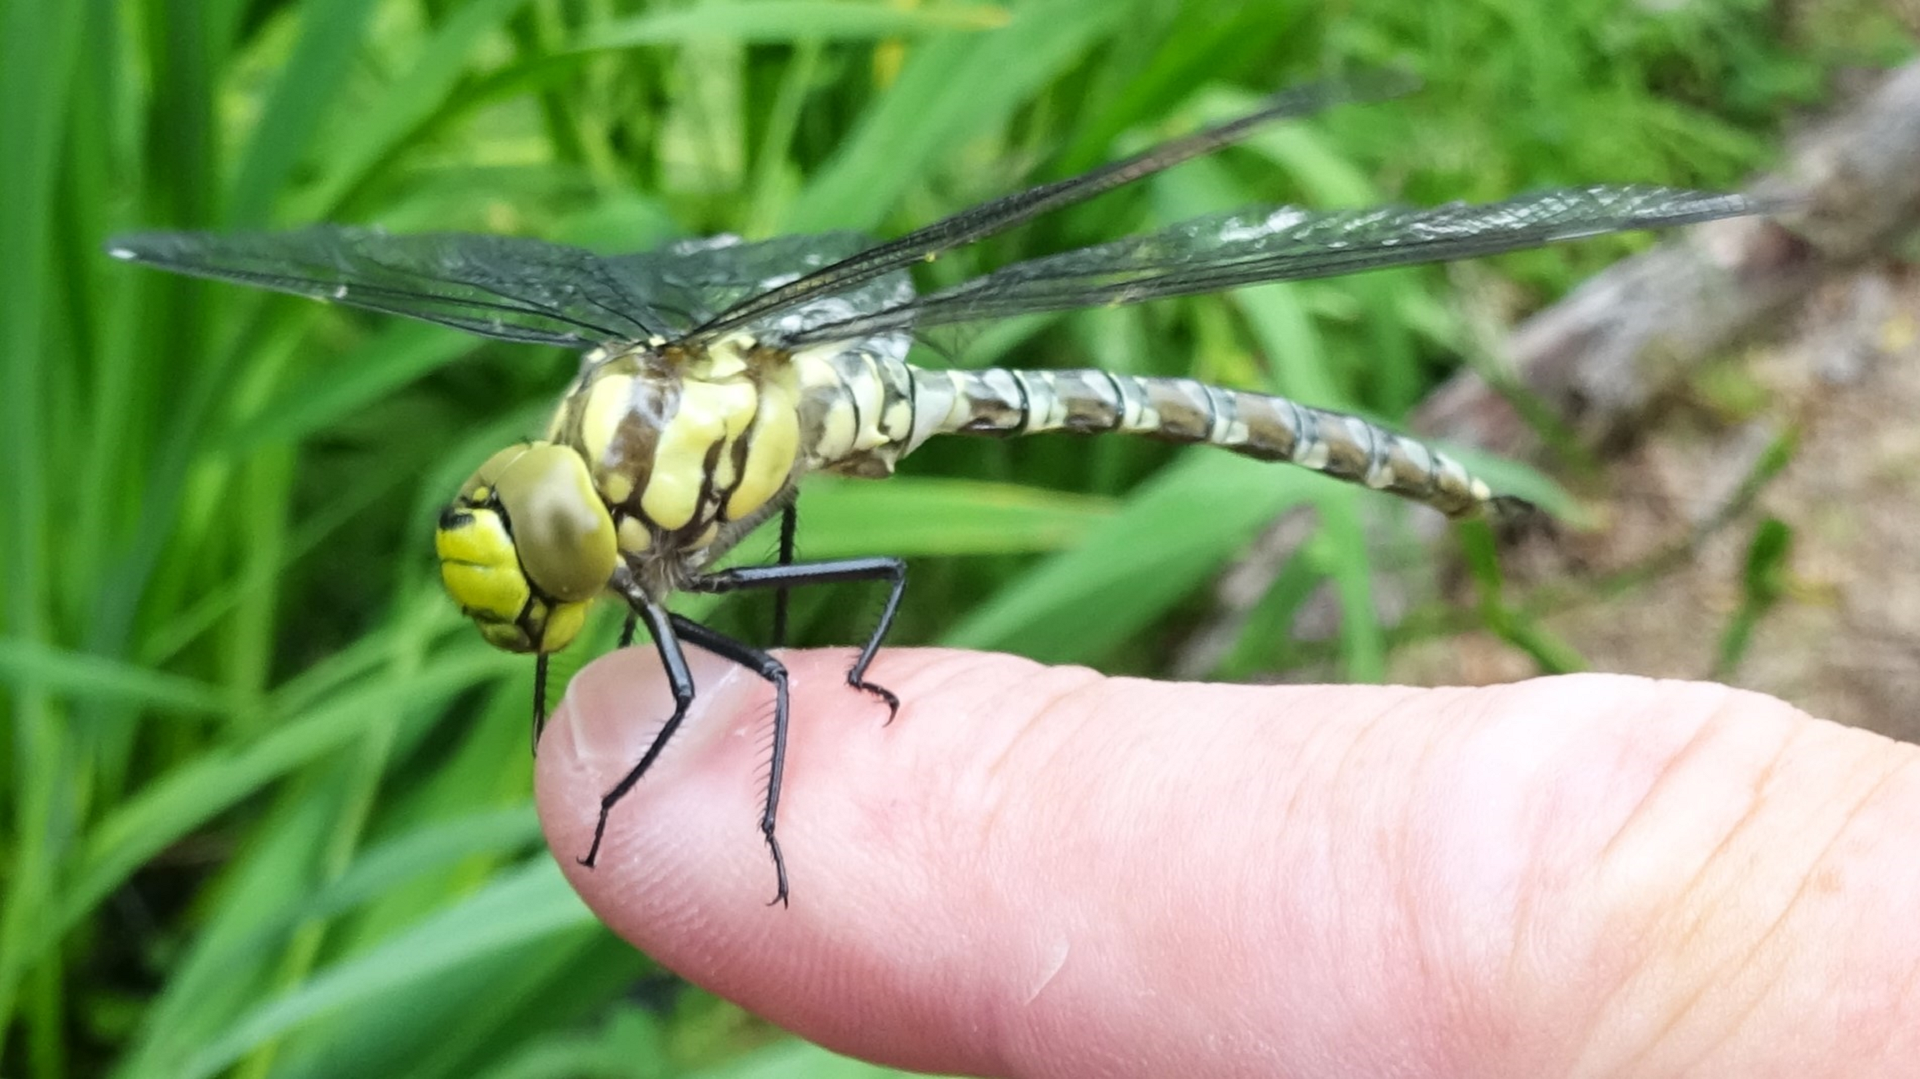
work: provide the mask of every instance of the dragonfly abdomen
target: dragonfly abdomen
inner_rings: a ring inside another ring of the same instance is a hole
[[[1222,388],[1186,378],[1142,377],[1095,370],[1025,371],[1005,369],[937,371],[912,368],[919,440],[936,433],[1020,435],[1056,431],[1084,434],[1123,432],[1180,444],[1208,444],[1260,460],[1283,461],[1428,505],[1451,516],[1468,515],[1485,507],[1494,497],[1486,484],[1453,459],[1415,440],[1355,416],[1304,406],[1283,397]]]

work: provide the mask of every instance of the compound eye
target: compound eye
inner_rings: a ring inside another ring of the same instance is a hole
[[[588,601],[605,588],[618,562],[616,528],[580,456],[569,448],[549,443],[535,443],[489,460],[474,480],[493,487],[513,536],[513,543],[528,580],[541,595],[564,604]],[[488,478],[489,467],[498,464],[497,473]]]

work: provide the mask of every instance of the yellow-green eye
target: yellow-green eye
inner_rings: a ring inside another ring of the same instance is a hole
[[[571,449],[549,443],[534,443],[507,463],[492,484],[506,517],[521,562],[535,587],[547,596],[564,601],[582,601],[594,597],[605,587],[618,559],[615,526],[581,458]]]
[[[442,516],[436,538],[443,582],[456,602],[478,625],[488,642],[512,651],[553,652],[567,645],[583,625],[587,604],[606,585],[618,560],[614,524],[577,453],[550,443],[534,443],[501,450],[479,468]]]

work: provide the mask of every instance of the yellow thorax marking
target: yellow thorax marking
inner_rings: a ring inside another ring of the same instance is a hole
[[[620,521],[617,527],[617,533],[620,549],[627,554],[642,554],[651,547],[651,536],[645,524],[635,517],[628,517]]]
[[[615,506],[625,503],[632,494],[633,479],[626,474],[605,469],[614,441],[632,406],[635,377],[630,375],[606,375],[597,380],[590,389],[581,415],[579,440],[586,460],[594,463],[595,477],[607,501]]]
[[[780,364],[765,371],[752,433],[738,481],[726,503],[725,512],[728,519],[739,520],[757,511],[784,488],[792,472],[799,449],[799,395],[796,375],[791,364]]]
[[[656,525],[667,531],[679,530],[692,522],[700,510],[699,501],[707,475],[708,455],[716,449],[724,456],[732,441],[746,429],[755,414],[757,396],[752,383],[744,381],[712,382],[690,380],[683,382],[676,411],[660,430],[653,465],[640,499],[642,512]]]
[[[733,444],[752,424],[759,406],[759,397],[742,351],[752,346],[746,338],[730,338],[711,347],[704,354],[690,358],[681,376],[677,406],[659,432],[654,459],[641,496],[641,510],[650,521],[667,532],[682,529],[712,510],[700,504],[703,491],[715,490],[728,480]]]

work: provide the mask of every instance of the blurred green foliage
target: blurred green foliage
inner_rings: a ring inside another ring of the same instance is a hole
[[[1240,148],[1015,232],[931,269],[936,278],[1237,203],[1490,199],[1550,183],[1636,180],[1727,187],[1765,165],[1786,117],[1822,99],[1831,70],[1887,60],[1898,39],[1871,3],[1816,5],[1817,18],[1762,0],[1459,3],[1085,0],[745,0],[646,5],[635,0],[0,0],[0,463],[7,719],[0,922],[0,1073],[10,1076],[864,1074],[674,982],[594,924],[541,851],[529,803],[525,664],[489,653],[439,594],[427,539],[437,505],[486,451],[536,428],[573,365],[569,356],[126,268],[101,256],[101,240],[119,228],[291,226],[319,220],[510,232],[622,251],[689,234],[863,228],[891,234],[1032,180],[1059,176],[1240,108],[1270,89],[1347,70],[1400,66],[1424,79],[1418,96],[1276,129]],[[823,483],[802,501],[802,555],[900,552],[918,560],[898,642],[946,641],[1154,673],[1205,606],[1195,593],[1287,506],[1313,504],[1322,524],[1232,649],[1234,674],[1274,674],[1295,661],[1290,612],[1330,581],[1343,613],[1335,660],[1350,678],[1376,677],[1390,633],[1370,612],[1370,545],[1358,542],[1363,494],[1217,454],[1064,439],[930,446],[889,484]],[[1269,388],[1394,419],[1415,403],[1460,351],[1444,271],[1406,271],[1008,325],[978,334],[958,361],[1101,365]],[[1645,239],[1617,237],[1505,259],[1477,276],[1512,310],[1534,306]],[[861,621],[807,596],[798,623],[807,641],[850,641]],[[716,613],[749,637],[764,631],[763,606]]]

